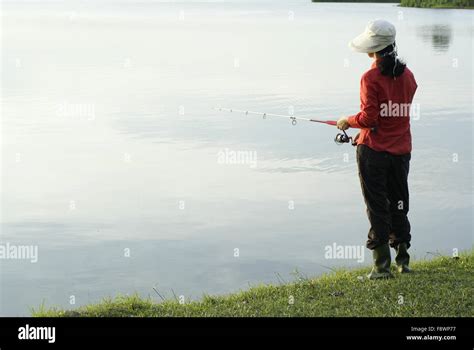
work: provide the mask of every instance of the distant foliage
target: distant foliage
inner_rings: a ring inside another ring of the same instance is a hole
[[[401,6],[414,7],[445,7],[449,8],[450,7],[455,7],[462,8],[466,7],[474,8],[474,0],[401,0]]]
[[[440,7],[451,8],[449,7],[458,8],[474,8],[474,0],[312,0],[312,2],[336,2],[359,3],[400,3],[401,6],[412,7],[418,7],[433,8]]]
[[[400,0],[312,0],[312,2],[338,2],[357,3],[400,3]]]

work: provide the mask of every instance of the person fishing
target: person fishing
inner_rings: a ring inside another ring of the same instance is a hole
[[[393,277],[390,270],[391,262],[390,246],[396,250],[395,260],[399,273],[410,272],[409,265],[410,257],[408,251],[411,239],[410,224],[407,216],[409,209],[409,200],[408,177],[412,146],[409,111],[417,86],[413,73],[407,68],[406,64],[397,57],[396,32],[394,25],[384,20],[376,20],[368,23],[364,32],[352,40],[349,45],[354,51],[368,54],[374,61],[370,69],[362,75],[360,86],[361,111],[352,116],[340,118],[337,122],[338,129],[361,128],[360,132],[354,139],[357,149],[356,154],[361,187],[367,210],[370,227],[366,246],[373,252],[374,265],[368,276],[369,280]]]

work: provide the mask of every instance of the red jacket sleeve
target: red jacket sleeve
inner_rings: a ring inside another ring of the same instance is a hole
[[[372,128],[377,126],[380,109],[375,84],[369,78],[366,73],[361,79],[360,90],[360,97],[361,103],[360,112],[348,118],[349,125],[354,128]]]

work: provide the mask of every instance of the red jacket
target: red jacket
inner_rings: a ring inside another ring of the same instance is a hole
[[[376,151],[384,151],[396,155],[398,155],[410,153],[412,148],[410,126],[410,108],[417,86],[414,76],[410,70],[406,67],[404,73],[395,79],[391,77],[382,75],[374,62],[371,68],[362,76],[360,90],[361,108],[360,112],[348,118],[349,125],[354,128],[362,128],[356,144],[364,144]]]

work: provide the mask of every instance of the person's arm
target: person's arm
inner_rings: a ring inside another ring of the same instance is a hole
[[[375,84],[371,82],[367,75],[364,75],[361,80],[360,89],[360,93],[361,105],[360,112],[355,115],[348,117],[347,121],[350,127],[355,128],[373,128],[377,126],[379,121],[378,119],[380,112],[380,108]]]

